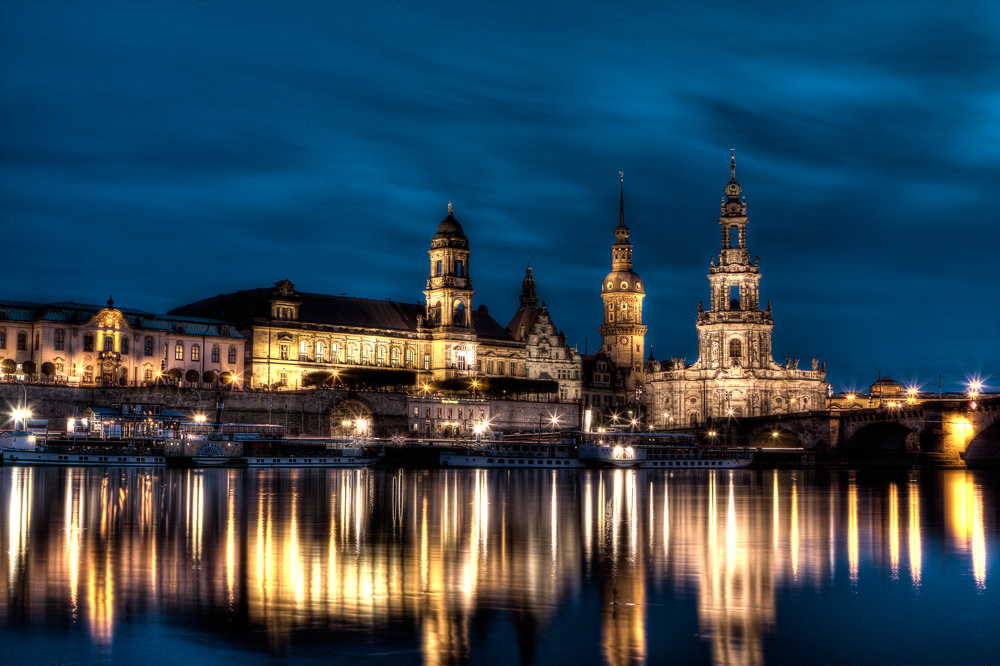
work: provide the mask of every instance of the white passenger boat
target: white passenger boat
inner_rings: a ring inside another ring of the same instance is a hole
[[[604,433],[582,433],[578,451],[580,460],[592,466],[651,469],[729,469],[746,467],[752,463],[753,455],[751,450],[720,447],[702,446],[690,435],[606,432]]]
[[[41,450],[29,451],[4,449],[3,454],[3,464],[9,465],[70,466],[132,466],[139,467],[162,466],[166,464],[163,454],[113,452],[102,451],[98,449],[84,451],[76,450]]]
[[[18,465],[63,466],[165,466],[165,459],[162,452],[137,450],[133,447],[128,447],[123,443],[120,448],[113,445],[74,445],[72,441],[61,442],[57,444],[37,444],[35,434],[25,431],[1,431],[0,436],[0,456],[3,464]]]
[[[440,453],[440,466],[445,467],[474,468],[564,469],[579,468],[586,466],[577,457],[575,440],[563,438],[555,439],[536,438],[536,439],[502,440],[488,440],[457,445],[451,450]]]

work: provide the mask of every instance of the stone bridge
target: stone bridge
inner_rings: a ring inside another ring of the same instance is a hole
[[[721,436],[733,444],[761,447],[799,447],[815,451],[839,450],[851,454],[925,454],[941,464],[962,465],[964,460],[970,467],[1000,466],[1000,397],[987,397],[977,401],[976,410],[970,409],[970,400],[930,400],[914,405],[904,405],[895,408],[863,409],[841,412],[816,411],[773,415],[740,419],[717,425]]]

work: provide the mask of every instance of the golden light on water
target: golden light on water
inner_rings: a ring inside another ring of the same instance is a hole
[[[890,575],[893,580],[897,580],[899,575],[899,532],[900,528],[899,523],[899,501],[897,484],[893,482],[889,484],[889,505],[888,509],[889,517],[889,545],[890,567]]]
[[[897,481],[862,482],[854,475],[829,487],[811,482],[811,472],[678,471],[466,471],[384,473],[359,470],[305,471],[113,472],[20,468],[2,470],[10,481],[0,488],[8,498],[0,555],[8,586],[0,613],[10,613],[12,591],[26,599],[62,599],[98,648],[116,643],[119,625],[147,605],[200,614],[235,614],[279,652],[301,631],[411,627],[425,663],[473,662],[484,610],[496,620],[514,617],[542,637],[569,601],[595,623],[593,640],[607,663],[626,664],[655,660],[663,629],[651,624],[665,589],[696,601],[698,634],[715,664],[760,664],[777,618],[775,596],[783,590],[868,584],[873,577],[898,580],[908,555],[912,586],[920,588],[926,534],[922,516],[921,473],[912,473],[905,488]],[[943,493],[928,503],[942,541],[968,564],[966,584],[988,590],[989,546],[996,537],[990,522],[990,494],[971,472],[943,473]],[[56,508],[54,528],[37,524],[47,514],[43,497]]]
[[[909,484],[909,549],[911,580],[915,589],[920,587],[922,575],[922,545],[920,511],[919,482],[911,477]]]
[[[850,580],[852,584],[858,583],[859,565],[859,536],[858,513],[858,498],[856,480],[852,474],[848,484],[848,552],[849,574]]]

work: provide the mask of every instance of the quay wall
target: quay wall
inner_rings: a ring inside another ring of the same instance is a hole
[[[10,412],[22,403],[25,393],[34,418],[49,419],[49,427],[54,430],[64,430],[66,418],[82,415],[88,407],[107,407],[122,403],[155,404],[184,411],[190,415],[202,412],[210,423],[215,419],[218,397],[222,397],[224,404],[222,421],[229,423],[284,425],[287,435],[328,436],[355,405],[362,404],[372,419],[372,435],[380,437],[405,436],[407,432],[407,396],[401,393],[363,392],[322,390],[276,391],[265,392],[194,389],[170,386],[148,387],[76,387],[36,384],[0,383],[0,428],[11,428]],[[550,427],[552,418],[557,416],[559,428],[579,429],[579,407],[575,404],[497,400],[489,402],[491,427],[505,432],[528,431]]]

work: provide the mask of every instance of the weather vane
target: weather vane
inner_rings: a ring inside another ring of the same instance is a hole
[[[623,181],[624,176],[623,171],[620,170],[619,172],[621,180],[622,183]]]

